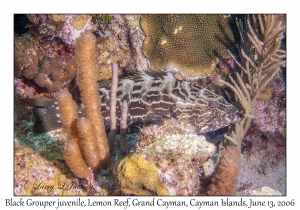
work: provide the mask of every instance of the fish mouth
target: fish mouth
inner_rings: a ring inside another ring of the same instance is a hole
[[[238,118],[242,118],[244,115],[242,112],[238,111],[236,112],[235,113],[235,114]]]
[[[243,113],[237,110],[232,110],[231,112],[226,114],[226,113],[222,115],[221,119],[222,118],[226,120],[224,121],[228,123],[228,124],[232,124],[237,122],[242,118],[243,114]],[[216,118],[216,116],[214,116],[210,118],[206,121],[206,124],[210,123],[210,122]]]
[[[237,111],[231,116],[232,122],[232,123],[236,123],[237,122],[242,118],[244,114],[242,112],[238,111]]]
[[[231,123],[236,123],[237,122],[242,118],[243,114],[243,113],[237,110],[238,111],[235,111],[227,116],[231,121]]]

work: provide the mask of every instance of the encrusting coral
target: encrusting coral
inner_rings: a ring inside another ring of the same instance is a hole
[[[155,196],[162,195],[169,195],[168,190],[164,187],[159,178],[157,169],[154,164],[146,160],[142,155],[136,154],[131,154],[126,156],[117,163],[114,168],[113,172],[115,179],[117,185],[122,194],[129,195],[151,195]]]
[[[151,64],[150,68],[153,70],[161,70],[172,67],[192,77],[202,76],[203,77],[212,72],[220,60],[230,57],[230,56],[227,50],[234,40],[233,35],[228,23],[228,18],[224,15],[176,15],[172,14],[168,15],[143,15],[141,19],[141,26],[146,34],[146,38],[144,42],[144,53],[146,57],[150,59]]]
[[[97,81],[95,76],[96,72],[95,55],[95,36],[89,31],[85,31],[77,40],[76,56],[77,66],[77,80],[81,95],[82,103],[83,103],[86,116],[85,118],[77,119],[77,106],[71,95],[68,91],[61,90],[57,95],[58,104],[60,105],[59,112],[61,117],[61,121],[66,131],[69,135],[65,148],[64,156],[71,171],[78,177],[83,178],[87,178],[92,177],[88,167],[96,169],[100,166],[104,166],[110,162],[109,148],[100,107],[101,102],[98,90]]]

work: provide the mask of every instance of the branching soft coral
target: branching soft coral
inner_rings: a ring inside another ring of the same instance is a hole
[[[253,104],[260,93],[265,89],[268,84],[285,64],[285,51],[281,50],[281,40],[284,38],[283,33],[284,27],[277,15],[252,15],[252,22],[248,16],[247,23],[247,33],[244,31],[241,22],[238,26],[241,36],[240,55],[241,59],[240,63],[232,54],[232,56],[239,68],[234,76],[229,75],[229,82],[219,79],[220,83],[230,88],[235,94],[236,98],[244,111],[244,116],[239,122],[235,124],[235,130],[230,134],[224,137],[234,145],[228,147],[221,158],[212,179],[212,182],[208,188],[207,195],[233,195],[235,191],[238,177],[238,173],[240,166],[241,144],[244,137],[251,124],[251,121],[254,117]]]
[[[280,20],[278,15],[252,15],[252,22],[249,17],[247,20],[247,33],[243,30],[241,22],[239,25],[239,29],[241,36],[241,42],[240,52],[241,62],[237,61],[232,55],[239,69],[234,76],[236,77],[229,76],[230,83],[219,78],[219,82],[230,88],[234,92],[237,99],[244,111],[244,119],[237,123],[234,131],[230,136],[226,136],[226,138],[240,147],[243,138],[250,126],[251,120],[254,116],[253,107],[253,103],[260,93],[274,77],[279,72],[281,68],[285,66],[285,52],[281,48],[281,40],[284,38],[283,31],[285,27]]]

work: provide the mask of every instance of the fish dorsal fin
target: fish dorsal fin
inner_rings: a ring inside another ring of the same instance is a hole
[[[134,80],[132,81],[141,80],[146,80],[144,81],[151,80],[155,80],[159,79],[162,80],[167,78],[172,79],[176,78],[170,73],[164,72],[165,71],[153,70],[148,70],[146,71],[140,71],[136,72],[123,76],[119,77],[119,82],[122,82],[122,80]],[[100,88],[112,83],[111,79],[107,79],[109,80],[106,80],[99,82],[99,86]]]

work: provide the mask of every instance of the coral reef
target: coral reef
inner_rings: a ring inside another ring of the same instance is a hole
[[[266,133],[259,129],[259,128],[253,121],[252,125],[249,129],[242,143],[242,156],[241,173],[239,177],[239,181],[240,185],[248,185],[252,183],[258,186],[262,186],[266,185],[274,189],[279,191],[285,196],[286,194],[286,135],[284,131],[280,132],[281,126],[275,133],[268,131]],[[272,115],[276,115],[276,113],[270,113],[272,117]]]
[[[15,77],[19,78],[24,77],[26,78],[25,82],[30,84],[32,79],[37,85],[36,92],[55,92],[61,88],[68,88],[72,89],[75,83],[70,83],[75,76],[76,64],[74,61],[74,50],[76,46],[76,40],[84,30],[89,29],[98,35],[96,39],[96,50],[97,72],[96,79],[101,80],[111,78],[111,63],[118,63],[121,70],[131,72],[136,70],[141,71],[148,69],[149,65],[149,61],[144,56],[141,49],[144,37],[144,33],[139,26],[140,15],[130,15],[126,16],[122,15],[32,15],[26,15],[31,23],[29,32],[21,37],[15,34],[15,48],[14,52],[15,56]],[[50,71],[45,71],[50,62]]]
[[[128,72],[147,70],[149,66],[149,62],[144,56],[141,51],[143,37],[143,33],[139,26],[134,23],[139,21],[140,15],[128,15],[131,17],[127,17],[120,15],[111,15],[110,25],[103,35],[101,34],[99,38],[97,38],[97,54],[99,69],[100,77],[106,79],[111,77],[111,63],[118,63],[121,70]]]
[[[108,28],[109,24],[110,24],[112,19],[112,15],[108,14],[93,14],[92,17],[92,21],[96,26],[97,24],[98,30],[97,32],[96,30],[96,34],[99,35],[103,34]]]
[[[14,63],[14,76],[19,78],[24,77],[29,80],[34,80],[39,87],[46,88],[48,92],[56,92],[60,88],[67,84],[75,77],[75,73],[76,67],[73,57],[70,52],[66,51],[64,46],[60,43],[58,41],[52,40],[48,42],[43,42],[36,38],[28,34],[21,37],[16,36],[14,41],[15,45],[14,54],[15,58]],[[43,91],[36,88],[34,88],[38,91]],[[42,35],[38,35],[41,37]]]
[[[48,39],[59,39],[67,45],[74,48],[76,44],[76,40],[84,30],[89,30],[93,28],[93,24],[92,24],[90,15],[63,15],[59,14],[49,15],[35,15],[27,15],[32,24],[32,29],[36,35],[42,35]]]
[[[56,162],[57,161],[61,161],[65,158],[63,158],[63,153],[64,137],[61,133],[58,138],[53,135],[47,134],[36,134],[32,132],[33,125],[32,121],[23,120],[18,126],[21,128],[17,129],[16,130],[14,135],[17,140],[18,140],[18,144],[23,145],[29,146],[30,147],[49,160]]]
[[[57,91],[64,86],[64,84],[68,83],[75,77],[76,73],[76,66],[74,58],[61,58],[57,57],[59,58],[51,58],[43,60],[41,66],[39,73],[35,75],[34,80],[40,87],[46,88],[50,92],[55,92]]]
[[[171,195],[199,195],[201,188],[199,177],[200,178],[202,172],[201,165],[205,162],[215,153],[216,149],[214,145],[206,141],[204,136],[200,136],[192,134],[193,130],[186,129],[190,127],[184,123],[179,123],[174,120],[166,120],[163,125],[159,126],[155,125],[144,128],[141,130],[140,139],[134,151],[135,153],[143,155],[148,160],[155,164],[155,165],[159,171],[160,180],[169,191]]]
[[[277,15],[265,15],[263,16],[253,16],[254,27],[252,27],[249,19],[247,19],[247,23],[249,32],[243,35],[242,30],[240,27],[242,43],[242,48],[240,52],[242,60],[242,62],[235,61],[241,70],[241,72],[236,71],[236,79],[238,83],[229,75],[229,79],[234,84],[232,85],[222,80],[218,80],[223,84],[224,84],[233,90],[246,115],[250,117],[253,115],[253,108],[252,108],[254,101],[260,93],[281,69],[281,67],[285,67],[285,51],[281,50],[281,40],[284,38],[282,33],[284,26],[282,26],[280,21],[277,21]],[[249,45],[253,45],[252,49]]]
[[[281,133],[285,137],[286,119],[286,100],[285,85],[282,76],[281,72],[277,73],[269,84],[259,95],[253,103],[253,110],[255,117],[253,121],[254,126],[260,131],[265,134],[273,136],[277,133]]]
[[[267,195],[286,194],[286,119],[285,85],[280,71],[285,64],[285,52],[282,42],[285,32],[285,15],[254,15],[246,18],[246,23],[238,22],[238,31],[241,36],[238,57],[232,50],[233,35],[228,25],[228,17],[222,15],[37,15],[27,15],[30,22],[28,33],[21,36],[15,33],[14,89],[15,93],[15,195],[22,195]],[[168,71],[174,74],[176,78],[202,84],[213,92],[223,96],[243,110],[242,119],[231,128],[219,130],[202,136],[195,135],[196,129],[185,121],[164,118],[160,125],[152,125],[142,128],[139,134],[126,135],[128,104],[124,103],[117,106],[121,113],[121,135],[114,136],[114,141],[109,145],[103,125],[97,81],[112,78],[112,63],[119,63],[114,75],[130,72],[149,70],[151,60],[151,69]],[[62,141],[51,138],[44,134],[40,135],[33,134],[29,103],[26,98],[57,98],[64,133],[66,137],[57,132]],[[57,186],[61,183],[77,186],[83,182],[90,187],[67,190],[57,188],[52,190],[37,188],[33,185],[38,180],[48,186]],[[216,136],[223,142],[216,146],[206,141]],[[77,107],[78,102],[84,103],[83,109]],[[199,76],[207,76],[198,82]],[[111,161],[118,161],[122,156],[126,156],[117,163]],[[114,165],[113,174],[109,171]],[[29,146],[35,150],[23,146],[19,144]],[[223,132],[228,132],[224,139]]]
[[[159,179],[158,172],[154,164],[146,160],[142,155],[136,154],[131,154],[126,156],[118,162],[115,166],[113,171],[116,183],[118,187],[122,194],[127,195],[155,195],[153,196],[162,195],[169,195],[168,191],[163,185]]]
[[[14,75],[15,77],[19,77],[23,76],[27,78],[28,79],[32,79],[38,74],[39,70],[39,57],[44,54],[40,52],[39,48],[39,44],[38,40],[34,39],[33,37],[25,36],[23,37],[15,37],[14,44],[15,44],[14,53],[15,60],[14,61]]]
[[[52,196],[57,195],[107,195],[107,193],[104,189],[100,189],[99,192],[94,192],[92,188],[89,188],[90,183],[80,181],[76,179],[68,178],[68,174],[65,173],[65,171],[61,171],[59,167],[55,164],[45,159],[38,153],[33,150],[27,146],[19,146],[15,148],[14,165],[15,165],[14,174],[14,186],[15,184],[14,193],[16,195],[35,195],[39,196],[44,195],[48,195]]]
[[[53,15],[53,19],[56,21],[64,21],[64,22],[62,29],[63,30],[59,30],[58,37],[63,40],[66,44],[74,46],[76,45],[76,40],[80,35],[80,34],[86,30],[90,30],[93,29],[93,22],[92,24],[90,15]]]
[[[183,72],[192,77],[201,76],[203,77],[212,72],[220,60],[227,58],[230,56],[227,51],[234,40],[232,32],[228,24],[228,19],[223,15],[177,15],[172,14],[168,15],[143,15],[141,21],[141,25],[146,34],[146,38],[144,42],[144,53],[150,60],[151,64],[150,68],[153,70],[162,70],[165,68],[173,67]]]
[[[255,117],[252,121],[252,123],[242,143],[242,159],[241,172],[239,179],[240,184],[247,184],[254,183],[258,186],[268,185],[274,189],[280,191],[284,196],[286,193],[286,102],[285,85],[280,71],[259,95],[253,104],[253,109]]]
[[[137,71],[144,71],[149,69],[150,63],[148,59],[144,56],[143,51],[143,45],[145,37],[145,35],[142,29],[141,28],[140,23],[141,15],[130,15],[130,14],[125,16],[126,24],[128,29],[128,33],[130,37],[129,42],[131,47],[132,53],[132,55],[135,61],[135,67]]]
[[[146,146],[152,144],[152,142],[166,135],[167,134],[173,135],[180,134],[178,135],[191,134],[195,134],[196,132],[195,128],[191,124],[184,121],[179,122],[172,118],[173,119],[164,120],[162,125],[153,125],[145,127],[141,130],[139,137],[139,142],[137,143],[137,147],[141,147]]]
[[[21,100],[33,98],[52,98],[52,94],[48,92],[40,92],[38,87],[34,84],[30,82],[24,78],[16,78],[15,76],[14,81],[14,96],[19,99]]]

